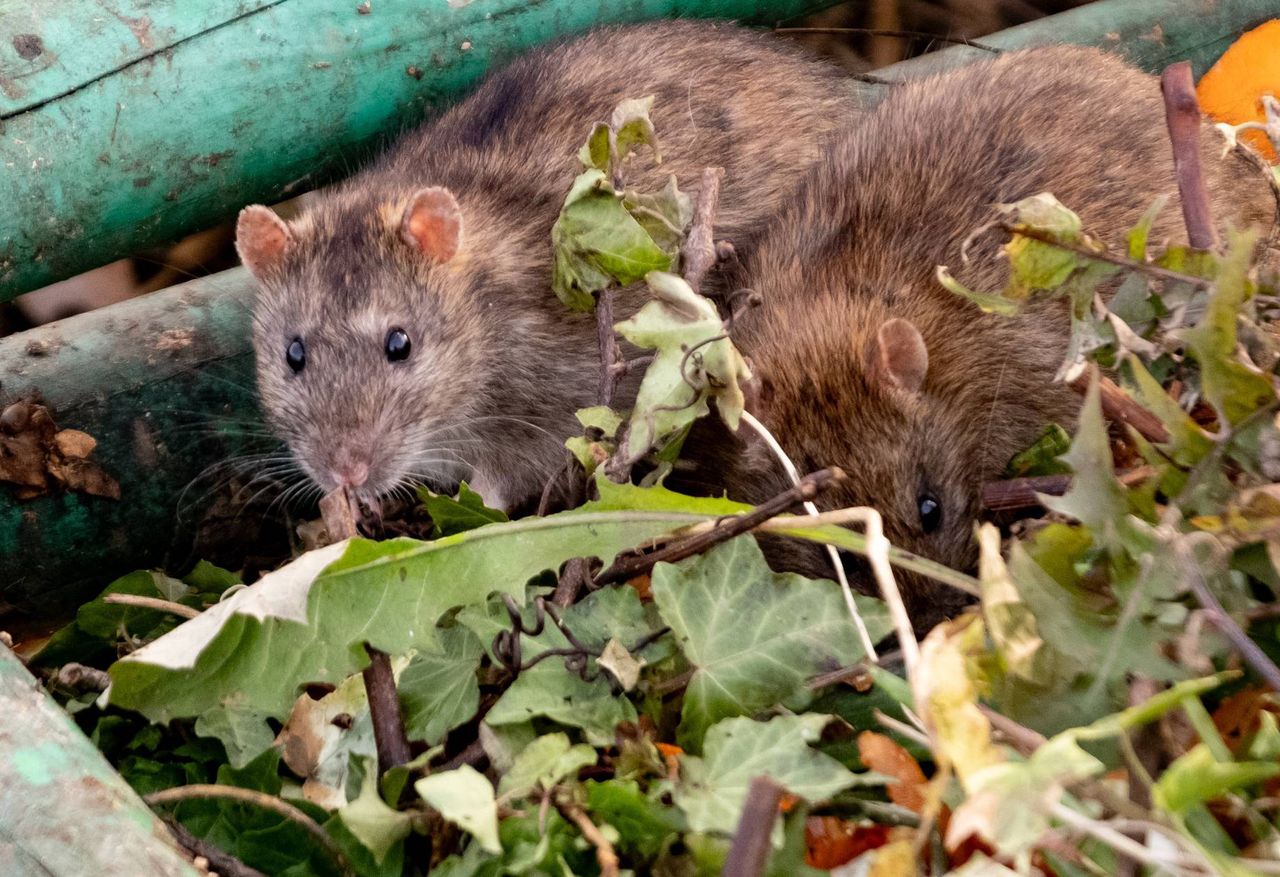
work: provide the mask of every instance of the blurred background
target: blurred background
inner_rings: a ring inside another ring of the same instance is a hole
[[[1087,0],[854,0],[778,28],[779,32],[832,59],[856,75],[959,42],[976,41],[984,35],[1081,5]],[[167,287],[186,279],[224,270],[236,264],[232,222],[188,237],[167,248],[143,252],[0,304],[0,337],[8,334]],[[280,206],[285,213],[305,198]]]

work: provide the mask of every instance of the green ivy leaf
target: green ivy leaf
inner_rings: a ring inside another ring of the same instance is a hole
[[[571,745],[567,734],[562,733],[542,734],[520,752],[511,768],[502,778],[498,787],[499,793],[505,798],[520,797],[539,790],[547,791],[567,777],[575,776],[581,768],[597,764],[597,753],[593,747],[585,745]]]
[[[439,629],[436,642],[425,646],[412,655],[398,679],[398,690],[406,732],[409,739],[425,741],[429,746],[440,742],[447,732],[471,719],[479,708],[480,692],[476,673],[485,650],[483,644],[472,632],[461,626]]]
[[[811,802],[823,802],[841,790],[865,782],[880,782],[883,778],[854,774],[833,759],[811,748],[831,718],[825,715],[807,714],[796,716],[780,716],[763,723],[744,718],[729,718],[711,727],[705,736],[704,757],[680,756],[681,778],[674,792],[676,804],[686,813],[691,830],[731,835],[736,828],[751,779],[767,775],[792,794]],[[775,846],[781,843],[781,826],[775,823],[773,835]]]
[[[338,816],[355,837],[369,850],[378,864],[383,863],[390,852],[410,834],[412,829],[412,818],[410,814],[393,809],[383,801],[378,791],[376,758],[367,761],[359,795],[338,811]]]
[[[493,787],[485,776],[466,764],[456,769],[431,775],[415,782],[414,787],[421,798],[448,820],[474,836],[484,850],[493,853],[500,853],[503,847],[499,840],[497,810]]]
[[[676,565],[658,564],[652,574],[652,590],[662,618],[671,628],[694,671],[685,694],[678,739],[687,751],[700,751],[706,729],[725,717],[751,715],[805,691],[808,677],[852,663],[863,657],[860,639],[836,584],[826,581],[815,581],[793,574],[776,574],[768,567],[753,537],[743,536],[716,547],[705,554]],[[857,599],[873,641],[885,635],[891,626],[882,603],[868,598]]]

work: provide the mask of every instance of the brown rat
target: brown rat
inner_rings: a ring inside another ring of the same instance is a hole
[[[446,489],[466,478],[494,505],[510,508],[530,501],[565,461],[564,439],[578,430],[573,411],[596,403],[598,358],[594,315],[569,312],[552,293],[550,230],[579,166],[574,156],[592,128],[623,99],[656,95],[652,114],[665,161],[656,166],[643,154],[628,173],[627,186],[656,191],[672,173],[684,188],[693,189],[704,165],[726,168],[716,232],[727,239],[744,238],[772,214],[819,153],[821,142],[857,111],[852,85],[839,71],[774,38],[721,23],[671,22],[596,31],[571,43],[530,53],[489,77],[472,96],[400,141],[367,169],[326,192],[298,219],[286,224],[263,206],[242,211],[236,242],[243,261],[260,283],[254,324],[259,392],[267,417],[308,475],[325,490],[344,484],[367,496],[385,495],[415,482]]]
[[[744,260],[733,282],[761,293],[765,304],[738,320],[733,335],[759,377],[759,415],[802,472],[835,465],[847,472],[849,482],[820,498],[824,508],[871,504],[883,513],[888,538],[903,548],[965,570],[977,561],[972,529],[980,510],[980,490],[1051,423],[1074,424],[1080,397],[1052,377],[1065,357],[1070,325],[1062,302],[1038,300],[1014,318],[985,313],[936,282],[935,265],[950,265],[969,288],[997,291],[1008,273],[991,235],[973,264],[961,269],[960,245],[969,234],[994,216],[992,207],[1048,191],[1081,216],[1085,229],[1114,245],[1159,195],[1171,198],[1153,228],[1152,240],[1185,239],[1158,80],[1096,49],[1055,47],[1018,52],[902,86],[835,144],[762,237],[744,242]],[[1224,227],[1272,223],[1276,204],[1261,176],[1235,155],[1223,159],[1221,137],[1205,125],[1201,151],[1215,219]],[[762,443],[749,441],[726,477],[731,497],[756,502],[788,486]],[[903,585],[912,615],[927,624],[957,607],[956,593],[910,576]],[[794,549],[773,561],[829,577],[824,553]]]

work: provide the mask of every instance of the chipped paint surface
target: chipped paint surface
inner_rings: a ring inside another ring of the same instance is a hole
[[[172,843],[167,831],[64,711],[53,703],[7,648],[0,646],[0,790],[0,874],[116,874],[127,861],[129,873],[171,877],[194,877],[198,873]]]
[[[21,168],[27,173],[0,173],[0,198],[22,210],[0,211],[0,300],[218,223],[252,200],[269,202],[316,186],[351,168],[354,155],[421,118],[427,108],[464,94],[494,60],[551,37],[579,32],[599,23],[639,21],[679,14],[774,21],[835,2],[829,0],[515,0],[351,2],[316,3],[303,0],[95,0],[55,3],[0,0],[0,169]]]

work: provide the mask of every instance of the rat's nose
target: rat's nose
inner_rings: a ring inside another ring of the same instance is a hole
[[[366,483],[369,473],[369,465],[366,459],[357,452],[343,449],[337,453],[331,471],[335,481],[341,486],[351,488],[359,488]]]

